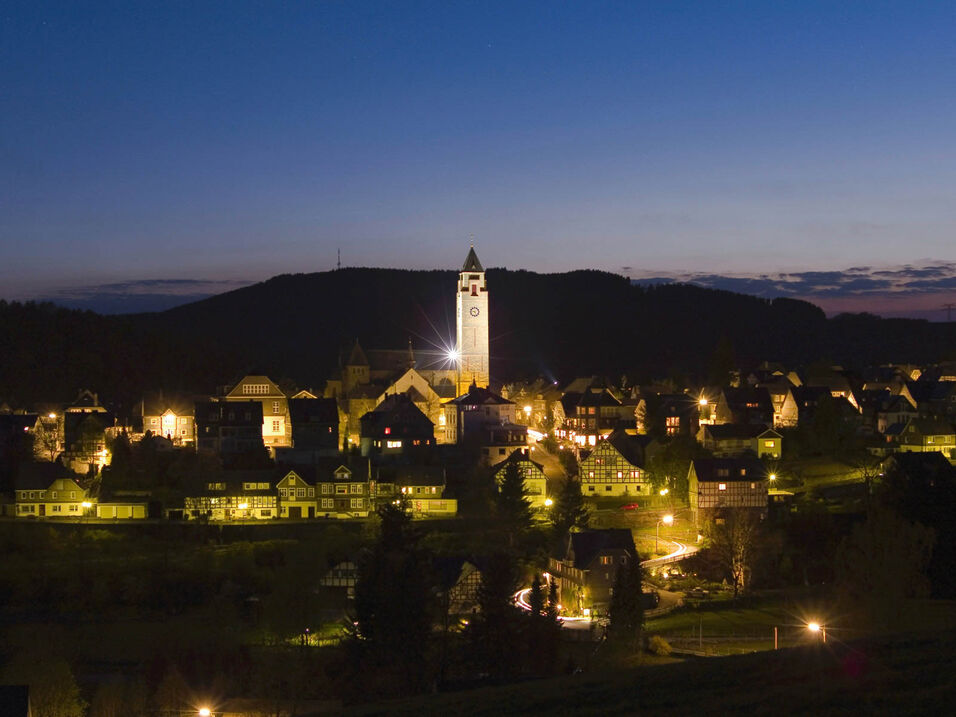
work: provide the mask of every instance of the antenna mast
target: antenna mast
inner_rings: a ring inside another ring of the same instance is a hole
[[[952,303],[944,304],[942,308],[946,309],[947,315],[947,322],[952,322],[952,309],[956,308],[956,304]]]
[[[337,270],[341,270],[341,252],[340,248],[338,249],[337,250]]]

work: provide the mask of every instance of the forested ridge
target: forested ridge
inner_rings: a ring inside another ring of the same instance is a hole
[[[456,272],[352,268],[320,273],[285,275],[160,313],[105,316],[42,304],[0,302],[0,398],[16,408],[41,400],[69,400],[81,386],[97,390],[103,399],[127,405],[145,390],[185,390],[208,393],[251,369],[318,389],[337,366],[339,353],[358,337],[365,348],[405,348],[411,339],[421,366],[437,362],[437,347],[454,343]],[[851,367],[890,362],[926,363],[954,358],[956,325],[848,314],[830,319],[815,305],[790,299],[765,299],[687,285],[633,286],[625,277],[593,270],[551,274],[490,269],[488,275],[493,380],[502,381],[542,375],[560,381],[597,372],[616,379],[626,373],[632,383],[665,376],[705,382],[716,360],[731,361],[744,368],[767,359],[793,366],[824,360]]]

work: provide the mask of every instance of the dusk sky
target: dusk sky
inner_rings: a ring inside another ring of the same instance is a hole
[[[343,265],[413,268],[457,268],[472,236],[484,265],[550,271],[595,267],[643,278],[765,278],[766,288],[798,277],[817,303],[851,297],[852,309],[943,318],[942,303],[956,301],[956,5],[950,2],[627,3],[361,3],[332,3],[0,3],[0,298],[23,299],[119,285],[145,292],[209,293],[282,273],[331,270],[340,247]]]

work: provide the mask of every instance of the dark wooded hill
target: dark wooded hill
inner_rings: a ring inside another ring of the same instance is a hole
[[[411,339],[421,366],[440,365],[440,346],[454,343],[456,272],[355,269],[283,276],[160,313],[108,317],[44,305],[0,302],[0,398],[15,406],[39,400],[67,400],[82,386],[97,390],[105,398],[124,403],[136,400],[144,389],[211,391],[253,369],[318,390],[337,365],[340,352],[358,337],[365,348],[405,348]],[[765,359],[794,366],[824,359],[853,367],[890,361],[924,363],[952,357],[956,341],[956,325],[855,315],[827,320],[822,311],[809,303],[787,299],[769,300],[686,285],[634,286],[621,276],[593,271],[548,274],[492,269],[489,273],[492,378],[501,380],[542,375],[561,381],[595,372],[616,378],[627,372],[632,382],[667,375],[703,382],[732,362],[745,368]]]

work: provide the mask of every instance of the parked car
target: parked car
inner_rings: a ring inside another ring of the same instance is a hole
[[[629,503],[631,504],[622,505],[619,510],[630,511],[639,509],[639,503]]]

